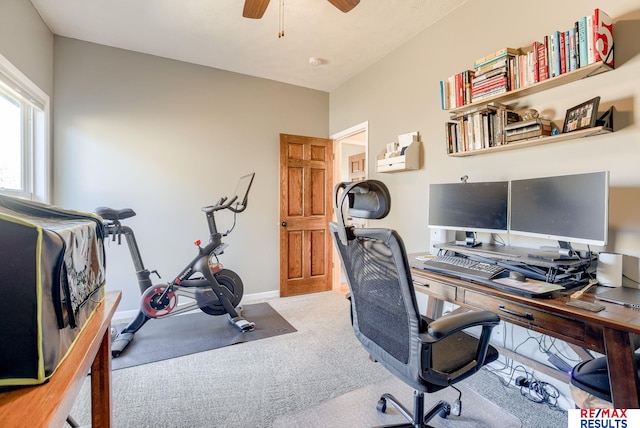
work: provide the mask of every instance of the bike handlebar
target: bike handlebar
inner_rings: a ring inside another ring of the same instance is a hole
[[[226,202],[228,198],[227,197],[223,197],[218,200],[214,205],[210,206],[203,207],[202,210],[207,213],[209,213],[220,210],[230,208],[233,212],[234,210],[235,209],[229,207],[236,201],[238,197],[234,195],[234,197],[229,200],[229,201],[225,203]]]

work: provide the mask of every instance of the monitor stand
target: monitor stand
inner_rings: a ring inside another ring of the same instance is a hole
[[[533,252],[529,254],[529,257],[538,258],[549,261],[556,261],[578,259],[579,257],[573,249],[570,243],[565,241],[559,241],[559,247],[554,247],[544,246],[540,247],[538,252]]]
[[[481,245],[482,243],[478,241],[476,241],[476,234],[473,232],[466,232],[465,231],[466,235],[465,241],[455,241],[455,244],[460,246],[464,246],[470,248],[477,247]]]

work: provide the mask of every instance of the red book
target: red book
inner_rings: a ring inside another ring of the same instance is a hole
[[[500,86],[505,86],[506,88],[507,82],[507,76],[498,76],[495,78],[489,79],[481,84],[473,86],[472,90],[472,94],[476,94],[480,92],[488,90],[493,89]]]
[[[606,13],[599,9],[595,9],[593,15],[593,29],[594,33],[593,38],[594,44],[593,48],[595,61],[603,61],[612,67],[614,66],[613,49],[613,26],[611,18]]]
[[[463,79],[463,74],[461,73],[457,73],[455,77],[456,102],[456,107],[460,107],[464,105],[464,93],[465,89]]]
[[[539,80],[540,82],[545,80],[549,78],[548,60],[547,45],[548,47],[547,40],[549,38],[545,35],[545,42],[538,44],[538,60]]]

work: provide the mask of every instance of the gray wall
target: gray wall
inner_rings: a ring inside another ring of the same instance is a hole
[[[330,131],[334,133],[365,120],[369,121],[369,177],[380,179],[389,185],[394,199],[392,211],[386,222],[399,230],[409,251],[428,250],[429,234],[426,226],[428,183],[459,181],[461,176],[468,175],[472,181],[511,179],[610,169],[611,177],[609,250],[630,255],[625,260],[625,271],[638,280],[637,264],[640,253],[640,175],[638,167],[640,156],[640,112],[638,105],[640,92],[640,8],[635,0],[604,3],[596,0],[539,1],[526,9],[526,16],[513,13],[513,2],[505,0],[477,0],[468,2],[400,48],[332,92],[330,99]],[[614,19],[615,70],[519,100],[516,108],[533,107],[562,125],[566,110],[596,96],[601,96],[601,112],[613,104],[617,109],[615,133],[608,135],[498,153],[462,158],[449,158],[445,152],[444,124],[450,115],[440,109],[439,81],[472,66],[476,59],[504,47],[524,47],[554,31],[568,29],[576,19],[592,12],[597,7],[601,8]],[[399,134],[417,130],[422,133],[423,165],[421,170],[390,174],[375,173],[375,156]],[[551,245],[555,242],[525,242],[525,245]],[[522,245],[513,238],[512,243]]]
[[[53,90],[53,36],[29,1],[21,0],[0,0],[0,53],[42,90],[51,97]]]
[[[207,238],[201,207],[232,191],[238,175],[255,170],[257,175],[248,210],[239,216],[237,229],[227,238],[230,246],[222,261],[243,277],[247,294],[266,292],[278,289],[277,220],[278,188],[278,132],[325,137],[369,120],[370,176],[383,180],[391,187],[395,205],[387,222],[401,231],[410,252],[428,249],[426,222],[427,187],[430,182],[456,181],[465,173],[473,180],[507,179],[604,169],[611,170],[611,242],[608,249],[640,257],[640,175],[637,171],[640,137],[637,99],[640,92],[639,61],[640,11],[633,0],[624,0],[605,6],[594,0],[557,2],[542,0],[523,17],[513,19],[512,3],[505,0],[476,0],[468,3],[330,94],[63,38],[54,38],[29,2],[22,0],[1,0],[0,5],[0,52],[53,98],[54,160],[54,203],[73,208],[92,211],[97,205],[130,206],[139,213],[130,223],[135,227],[148,269],[158,269],[166,281],[195,253],[191,241]],[[567,108],[600,94],[603,106],[616,105],[616,132],[611,135],[467,158],[450,158],[445,155],[443,128],[449,114],[439,109],[438,81],[471,66],[475,59],[505,46],[522,47],[557,29],[563,29],[596,7],[603,7],[615,20],[616,70],[520,100],[520,107],[535,107],[561,122]],[[417,171],[394,174],[375,174],[375,155],[399,134],[416,130],[423,134],[423,168]],[[121,311],[136,308],[139,294],[125,247],[108,244],[109,288],[125,291]],[[220,217],[221,229],[230,225],[231,217]]]
[[[232,194],[239,176],[255,171],[256,175],[247,210],[238,215],[236,229],[225,239],[230,245],[221,259],[222,263],[239,274],[245,283],[245,295],[273,291],[279,288],[278,219],[279,133],[328,137],[328,94],[318,91],[56,36],[54,67],[55,86],[54,109],[54,191],[56,204],[89,211],[102,204],[116,208],[132,207],[138,215],[128,222],[135,229],[146,267],[159,270],[163,282],[171,280],[198,253],[193,243],[197,238],[207,243],[208,231],[201,207],[213,204],[218,197]],[[112,242],[108,246],[108,289],[123,289],[122,311],[138,308],[139,292],[126,246],[119,247]],[[233,219],[229,211],[218,216],[218,226],[221,232],[231,227]]]

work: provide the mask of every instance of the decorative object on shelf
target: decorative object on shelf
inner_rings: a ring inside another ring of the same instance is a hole
[[[377,172],[393,172],[419,169],[419,158],[420,150],[419,146],[420,140],[420,133],[416,131],[414,132],[398,135],[398,141],[389,143],[386,146],[378,155],[376,164]]]
[[[522,120],[527,121],[534,119],[538,119],[539,115],[538,111],[534,109],[525,109],[521,114]]]
[[[595,126],[598,113],[598,107],[600,98],[599,96],[567,110],[563,128],[563,133],[571,132],[577,130],[591,128]]]
[[[605,129],[609,131],[613,132],[613,116],[614,108],[612,105],[608,110],[601,115],[600,115],[596,121],[596,126],[601,126]]]

